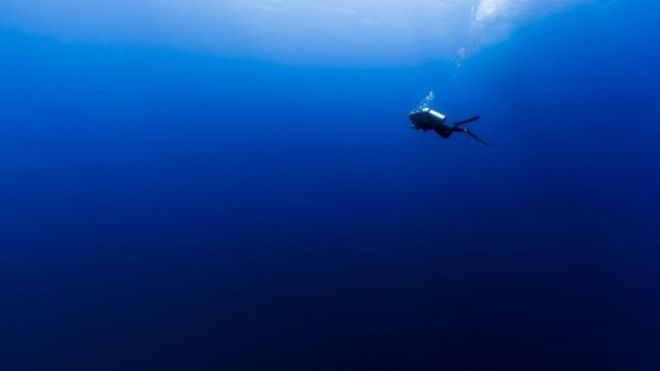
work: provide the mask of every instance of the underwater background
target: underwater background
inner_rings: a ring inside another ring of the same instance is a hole
[[[283,62],[245,55],[182,50],[145,43],[124,44],[100,40],[72,41],[0,22],[0,370],[660,370],[660,94],[658,4],[634,1],[596,1],[529,23],[459,62],[437,58],[415,63],[369,63],[325,65]],[[458,134],[449,140],[411,130],[406,114],[432,89],[439,109],[457,119],[480,113],[482,119],[470,127],[490,142],[488,148]]]

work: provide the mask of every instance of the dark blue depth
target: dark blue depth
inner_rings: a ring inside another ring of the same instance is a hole
[[[285,66],[135,47],[68,44],[5,29],[0,35],[0,370],[660,370],[660,98],[658,6],[639,1],[617,1],[583,7],[519,31],[511,39],[467,60],[456,75],[453,63],[396,68],[320,68]],[[481,114],[473,129],[492,143],[487,148],[465,137],[442,138],[410,130],[406,113],[432,88],[440,108],[458,118]]]

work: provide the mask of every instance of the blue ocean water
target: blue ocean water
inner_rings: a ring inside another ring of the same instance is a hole
[[[447,61],[400,67],[321,67],[288,65],[145,46],[65,42],[7,27],[0,30],[0,368],[4,370],[522,370],[654,370],[660,368],[660,216],[659,33],[655,18],[659,6],[637,1],[613,1],[575,9],[518,30],[507,40],[466,59],[459,69]],[[438,107],[458,118],[482,114],[473,129],[492,143],[485,148],[465,137],[442,138],[410,130],[406,113],[431,89],[436,92]]]

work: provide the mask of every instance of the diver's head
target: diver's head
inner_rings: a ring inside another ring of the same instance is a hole
[[[428,122],[428,116],[429,108],[422,108],[424,109],[417,110],[410,112],[409,117],[411,123],[414,128],[418,129],[425,126]]]
[[[439,112],[427,107],[426,107],[413,111],[409,114],[409,118],[411,122],[413,127],[417,129],[429,129],[435,126],[444,124],[446,120],[446,116]]]

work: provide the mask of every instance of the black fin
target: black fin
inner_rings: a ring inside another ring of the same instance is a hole
[[[480,119],[480,116],[478,115],[467,119],[456,122],[452,125],[452,126],[456,127],[467,124],[471,123]]]
[[[471,130],[464,129],[465,131],[463,132],[467,134],[470,136],[474,139],[486,146],[489,144],[487,142],[470,131]]]

